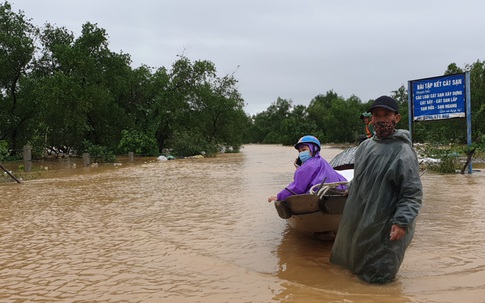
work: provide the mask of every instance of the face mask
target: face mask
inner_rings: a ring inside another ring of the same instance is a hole
[[[311,158],[310,152],[308,151],[303,151],[299,153],[299,157],[302,162],[303,163],[310,158]]]
[[[395,132],[396,123],[393,119],[393,121],[380,121],[374,124],[373,124],[376,135],[378,139],[381,139],[387,137],[391,135]]]

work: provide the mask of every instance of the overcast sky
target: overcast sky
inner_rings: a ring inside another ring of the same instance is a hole
[[[170,67],[177,59],[177,55],[183,53],[191,60],[208,60],[214,63],[220,76],[235,72],[239,90],[245,100],[247,113],[254,114],[264,111],[279,97],[307,106],[314,97],[331,90],[345,98],[355,95],[365,102],[407,85],[407,81],[442,75],[449,64],[454,62],[460,67],[485,59],[485,1],[481,0],[333,0],[134,0],[9,0],[15,13],[21,9],[34,25],[41,26],[47,22],[60,27],[65,27],[79,37],[83,23],[90,22],[107,31],[111,51],[131,54],[134,69],[142,64],[154,67]]]

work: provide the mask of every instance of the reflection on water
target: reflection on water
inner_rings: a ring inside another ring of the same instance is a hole
[[[247,145],[240,154],[226,154],[213,158],[140,163],[118,167],[76,168],[70,165],[58,170],[50,169],[42,178],[22,183],[0,184],[0,302],[13,302],[276,302],[481,302],[485,294],[485,255],[483,251],[485,206],[480,202],[485,193],[485,175],[480,172],[470,175],[441,175],[426,173],[422,178],[425,191],[424,205],[418,219],[415,238],[408,250],[396,282],[383,286],[369,285],[328,262],[332,244],[305,238],[288,228],[285,221],[279,218],[273,205],[265,200],[292,180],[293,172],[292,163],[296,153],[292,147]],[[329,160],[338,153],[339,149],[323,148],[323,155]]]

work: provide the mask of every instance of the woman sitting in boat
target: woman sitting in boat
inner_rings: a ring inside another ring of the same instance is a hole
[[[277,200],[282,201],[292,195],[308,193],[313,186],[322,183],[325,179],[325,183],[342,182],[348,181],[343,176],[336,171],[334,169],[325,159],[320,156],[321,145],[319,140],[315,136],[307,135],[299,139],[299,141],[293,146],[298,150],[299,154],[298,158],[302,162],[301,166],[297,168],[294,174],[294,181],[292,182],[275,196],[271,196],[268,198],[268,202],[276,201]],[[340,189],[345,189],[342,185]]]

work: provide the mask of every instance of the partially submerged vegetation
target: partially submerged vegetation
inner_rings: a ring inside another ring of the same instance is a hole
[[[46,23],[42,28],[35,27],[22,11],[14,12],[9,2],[2,2],[0,6],[0,48],[10,50],[0,53],[2,72],[0,78],[0,161],[21,160],[22,147],[29,144],[34,159],[72,157],[78,157],[87,152],[94,163],[115,163],[117,156],[132,152],[139,156],[157,156],[169,149],[174,157],[186,157],[195,155],[214,156],[220,151],[237,152],[247,143],[292,144],[305,134],[314,134],[324,144],[357,144],[359,135],[364,129],[359,115],[368,109],[372,100],[364,101],[355,95],[345,98],[330,90],[309,100],[309,106],[294,105],[291,99],[278,98],[263,112],[250,116],[244,112],[245,101],[238,90],[235,73],[219,76],[215,64],[206,60],[191,60],[182,53],[170,68],[141,66],[132,68],[130,54],[110,51],[107,31],[90,22],[82,25],[81,35],[77,38],[71,30]],[[467,140],[465,119],[415,123],[413,127],[413,140],[420,143],[427,142],[427,150],[421,151],[425,157],[440,159],[438,164],[430,164],[430,168],[445,173],[460,169],[462,158],[470,155],[477,158],[484,149],[478,145],[485,130],[485,62],[477,61],[462,68],[453,63],[449,64],[444,74],[470,72],[472,107],[471,117],[474,133],[474,145],[468,150],[463,147]],[[408,93],[404,85],[389,94],[398,101],[402,118],[398,128],[408,128]]]
[[[477,139],[471,146],[460,144],[450,144],[446,145],[433,143],[423,144],[415,144],[415,147],[420,159],[420,166],[424,169],[430,169],[430,170],[445,174],[453,174],[457,172],[464,173],[468,170],[469,161],[481,164],[485,164],[485,135],[480,135]]]

